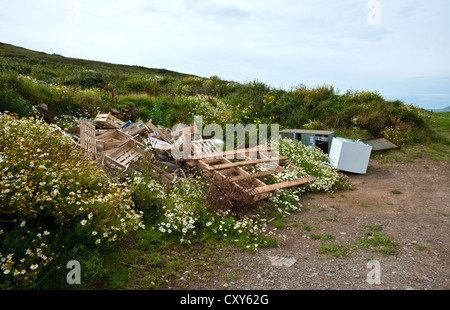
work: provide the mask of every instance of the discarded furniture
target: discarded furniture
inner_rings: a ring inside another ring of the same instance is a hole
[[[362,174],[366,173],[371,154],[372,146],[362,143],[364,142],[338,137],[333,139],[330,153],[329,158],[331,165],[339,170],[355,173]]]

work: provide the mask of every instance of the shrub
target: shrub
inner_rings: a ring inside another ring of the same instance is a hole
[[[20,117],[27,117],[31,115],[31,106],[21,95],[16,93],[10,89],[4,89],[0,91],[0,112],[8,111],[9,113],[16,114]]]
[[[60,288],[65,281],[66,263],[73,259],[88,263],[90,271],[84,275],[84,280],[89,282],[88,274],[93,277],[101,275],[100,254],[131,230],[145,227],[142,222],[142,214],[136,212],[128,190],[120,185],[111,181],[102,171],[99,166],[86,157],[81,149],[73,147],[72,139],[64,134],[57,126],[46,124],[39,120],[12,117],[3,113],[0,117],[0,169],[1,173],[0,194],[0,257],[0,287],[5,288]]]

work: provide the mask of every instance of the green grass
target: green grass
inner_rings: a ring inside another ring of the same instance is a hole
[[[351,246],[345,244],[335,243],[329,243],[323,242],[319,247],[318,252],[321,254],[331,255],[331,256],[339,258],[342,257],[346,257],[350,255],[352,248]]]
[[[416,245],[416,248],[421,251],[429,250],[430,249],[426,246],[422,245]]]
[[[388,101],[380,93],[365,91],[348,91],[342,94],[331,85],[311,87],[302,86],[288,91],[275,88],[257,80],[246,83],[239,83],[223,80],[216,76],[202,77],[167,70],[114,64],[65,57],[58,55],[42,53],[7,44],[0,43],[0,91],[12,90],[16,101],[21,103],[13,106],[2,103],[1,110],[14,109],[21,116],[30,113],[29,108],[42,102],[46,102],[53,113],[64,114],[84,113],[93,118],[98,109],[108,113],[112,108],[129,110],[128,117],[132,120],[152,117],[164,126],[173,125],[179,122],[188,123],[192,120],[192,113],[197,113],[203,116],[207,122],[245,124],[259,122],[268,124],[277,123],[284,128],[300,128],[333,129],[340,136],[360,139],[384,134],[402,144],[415,143],[436,143],[435,152],[442,154],[445,150],[437,146],[449,140],[448,125],[448,117],[445,113],[434,114],[399,101]],[[201,107],[182,101],[197,95],[206,96],[208,103]],[[59,93],[49,84],[70,88],[66,94]],[[32,78],[39,83],[21,79],[18,75]],[[214,114],[210,108],[218,108],[220,116]],[[3,94],[9,98],[12,94]]]
[[[369,248],[377,252],[380,252],[384,256],[394,255],[399,252],[397,244],[387,235],[384,233],[380,232],[382,229],[382,225],[361,225],[368,232],[365,232],[364,237],[360,239],[358,245],[365,248]]]

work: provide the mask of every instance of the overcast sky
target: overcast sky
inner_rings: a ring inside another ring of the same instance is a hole
[[[48,53],[56,53],[70,57],[166,69],[206,77],[215,75],[227,80],[246,82],[256,78],[273,86],[289,89],[302,84],[312,87],[325,83],[334,85],[342,93],[349,89],[377,91],[388,100],[400,100],[426,108],[442,108],[450,105],[450,0],[271,0],[105,0],[0,0],[0,41]]]

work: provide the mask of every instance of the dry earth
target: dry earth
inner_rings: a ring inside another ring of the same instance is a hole
[[[407,163],[392,162],[384,163],[372,158],[366,175],[349,174],[354,190],[336,191],[333,196],[325,194],[304,195],[301,200],[303,210],[284,219],[286,226],[282,228],[271,227],[280,241],[280,246],[275,248],[260,248],[255,253],[226,249],[218,249],[220,259],[210,264],[211,271],[209,275],[196,277],[196,280],[169,284],[169,289],[212,290],[360,290],[450,290],[450,239],[448,234],[450,230],[450,164],[421,158]],[[380,232],[386,234],[395,244],[396,254],[385,256],[373,249],[358,245],[359,240],[368,232],[362,225],[376,226],[382,224]],[[340,257],[319,253],[319,248],[322,242],[341,244],[351,250],[348,256]],[[368,284],[368,275],[373,269],[367,264],[370,259],[380,263],[380,284]],[[311,234],[322,235],[332,235],[336,238],[325,241],[310,238]],[[392,190],[399,190],[401,194],[393,194]],[[304,230],[309,225],[310,230]]]

